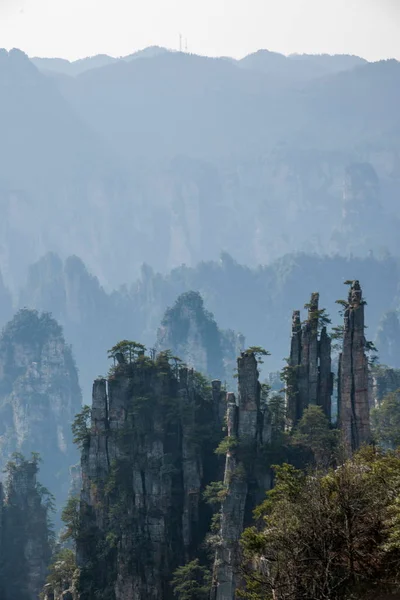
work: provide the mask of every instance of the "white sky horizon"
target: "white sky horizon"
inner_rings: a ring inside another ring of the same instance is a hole
[[[354,54],[372,61],[390,58],[400,59],[400,0],[139,0],[0,0],[0,48],[19,48],[31,56],[64,58],[71,60],[102,54],[118,57],[130,54],[146,47],[156,45],[178,50],[181,32],[184,46],[186,38],[189,52],[205,56],[226,56],[241,58],[260,49],[266,49],[284,54]]]

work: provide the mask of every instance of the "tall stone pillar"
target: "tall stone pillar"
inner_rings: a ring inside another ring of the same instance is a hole
[[[301,417],[301,409],[299,397],[299,379],[298,375],[301,363],[302,347],[302,330],[299,310],[293,311],[292,322],[291,347],[289,361],[289,367],[292,371],[290,389],[286,386],[286,397],[288,417],[291,423],[296,423]]]
[[[325,327],[322,328],[320,337],[318,336],[320,312],[319,307],[319,293],[313,293],[308,308],[307,320],[301,325],[300,311],[293,311],[292,324],[291,349],[289,358],[290,382],[287,386],[287,402],[288,414],[291,424],[295,425],[301,418],[304,411],[309,405],[321,406],[329,419],[331,415],[331,399],[333,388],[333,375],[331,371],[331,340]]]
[[[342,431],[344,445],[346,453],[350,455],[362,445],[371,441],[368,389],[368,362],[366,354],[366,342],[364,334],[364,302],[362,296],[362,291],[358,281],[353,281],[349,293],[348,301],[344,316],[344,325],[343,348],[340,358],[339,413],[339,426]]]
[[[326,327],[323,327],[321,333],[319,341],[319,362],[318,385],[318,403],[322,408],[325,414],[330,418],[331,414],[331,399],[333,391],[334,376],[332,372],[331,355],[331,339],[327,332]]]
[[[254,472],[254,460],[245,459],[245,455],[256,459],[257,445],[260,434],[259,428],[262,421],[260,410],[260,384],[258,378],[257,360],[253,353],[242,352],[238,360],[238,397],[236,402],[234,394],[229,393],[227,397],[227,413],[226,418],[229,438],[236,441],[228,451],[226,457],[224,482],[227,492],[221,508],[221,522],[220,535],[221,541],[216,552],[212,596],[213,600],[234,600],[238,582],[238,573],[240,560],[239,553],[239,541],[244,528],[247,511],[254,508],[253,495],[256,476]]]

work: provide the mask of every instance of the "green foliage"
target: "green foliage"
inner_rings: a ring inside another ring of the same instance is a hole
[[[341,299],[339,299],[335,301],[337,305],[338,304],[342,306],[342,307],[347,308],[348,306],[348,301]]]
[[[298,371],[299,367],[287,364],[280,372],[280,377],[284,384],[286,395],[288,400],[288,404],[294,405],[297,394],[298,396],[297,381]],[[291,415],[287,415],[291,418],[295,417]],[[287,362],[290,360],[286,358]]]
[[[336,303],[337,304],[341,306],[341,309],[339,310],[339,314],[342,318],[343,317],[345,312],[348,308],[349,307],[349,303],[347,300],[339,299],[335,301]],[[344,326],[339,326],[338,330],[341,327],[343,327],[343,332],[344,330]]]
[[[393,448],[400,447],[400,389],[385,396],[380,405],[371,411],[371,421],[372,429],[376,442],[384,448]]]
[[[332,344],[332,349],[336,351],[341,351],[344,333],[344,325],[340,325],[332,328],[331,336]]]
[[[263,364],[262,356],[263,357],[269,356],[272,354],[261,346],[253,346],[248,348],[245,352],[248,354],[254,354],[258,363],[259,364]]]
[[[237,439],[233,436],[227,436],[221,441],[215,451],[215,454],[220,455],[225,455],[229,452],[238,447],[238,443]]]
[[[258,520],[264,517],[264,515],[270,512],[274,506],[282,500],[290,499],[290,501],[295,502],[299,496],[301,490],[306,476],[304,472],[287,463],[283,463],[282,465],[274,465],[273,468],[275,475],[274,487],[266,493],[267,498],[262,504],[255,509],[254,514],[255,518]]]
[[[66,541],[71,539],[75,542],[78,538],[80,529],[80,513],[79,515],[80,504],[79,497],[71,496],[68,500],[62,512],[62,520],[65,526],[65,530],[61,533],[61,541]]]
[[[372,366],[376,365],[378,361],[378,351],[375,345],[372,341],[366,341],[365,344],[365,351],[368,356],[368,363],[371,367]]]
[[[245,531],[242,540],[243,559],[242,572],[246,584],[241,596],[253,600],[363,600],[400,594],[400,503],[400,454],[396,452],[382,453],[368,447],[339,468],[307,475],[286,464],[277,470],[275,488],[268,494],[267,499],[256,511],[257,525]]]
[[[22,454],[15,453],[6,468],[5,493],[2,509],[1,528],[0,585],[1,597],[19,600],[26,600],[32,596],[32,562],[29,562],[29,548],[31,544],[34,551],[33,560],[37,558],[46,564],[50,562],[53,537],[49,514],[53,502],[48,490],[39,484],[36,479],[38,468],[39,458],[36,453],[31,460],[26,460]]]
[[[302,417],[293,433],[291,441],[293,445],[300,447],[310,456],[312,464],[319,468],[326,468],[333,464],[336,457],[338,446],[338,432],[332,429],[328,419],[320,406],[311,405],[304,410]]]
[[[91,410],[90,406],[86,405],[82,408],[82,411],[75,416],[72,426],[73,438],[74,443],[78,445],[79,448],[81,448],[88,444],[90,437],[90,430]]]
[[[36,310],[32,310],[27,308],[23,308],[18,311],[14,317],[5,327],[2,334],[3,340],[24,343],[34,343],[42,345],[49,337],[54,336],[63,339],[61,326],[52,318],[51,314],[46,312],[40,313]]]
[[[212,482],[206,486],[205,490],[203,493],[203,497],[207,504],[212,506],[221,504],[225,499],[228,493],[228,489],[226,485],[221,481],[216,482]]]
[[[48,519],[49,530],[52,527],[50,519],[50,514],[54,513],[56,509],[55,498],[53,494],[51,494],[49,490],[38,481],[36,484],[36,490],[41,500],[41,504],[45,507],[49,518]]]
[[[112,589],[115,582],[117,559],[123,537],[133,538],[134,549],[125,562],[132,571],[139,565],[157,563],[158,559],[154,557],[153,543],[140,525],[145,518],[163,518],[168,519],[167,560],[182,562],[186,559],[182,545],[179,511],[182,489],[182,443],[186,444],[187,451],[203,466],[203,485],[217,478],[219,462],[213,451],[221,438],[220,426],[210,418],[213,412],[210,382],[197,372],[188,374],[188,382],[192,383],[189,395],[179,393],[183,380],[176,379],[185,367],[170,350],[164,350],[152,358],[138,355],[132,368],[117,370],[116,377],[126,375],[135,382],[127,391],[123,426],[107,432],[110,448],[110,467],[106,473],[90,477],[90,507],[71,498],[63,514],[66,527],[64,538],[76,540],[83,566],[79,578],[80,591],[89,598],[109,599],[107,589]],[[135,500],[133,478],[140,471],[145,497],[149,471],[158,476],[166,490],[171,490],[172,506],[152,507],[146,503],[140,507]],[[176,597],[185,598],[186,591],[199,598],[206,589],[201,581],[195,585],[191,579],[184,579],[185,569],[176,573]],[[208,531],[212,512],[204,500],[201,504],[195,536],[201,541]],[[83,413],[78,420],[77,438],[84,442],[88,433],[89,422]],[[168,570],[158,573],[164,587],[169,582],[171,574]],[[210,486],[208,499],[211,503],[212,491],[219,493],[219,502],[223,497],[223,489]],[[153,452],[150,448],[165,448],[161,454]],[[98,528],[98,515],[105,526]]]
[[[196,392],[204,400],[208,401],[212,401],[211,392],[212,394],[212,388],[208,379],[204,375],[199,372],[195,371],[193,375],[193,381]]]
[[[304,308],[309,310],[308,318],[312,325],[320,331],[322,328],[326,327],[331,324],[331,320],[325,309],[317,309],[310,303],[305,303]]]
[[[271,386],[267,382],[263,382],[262,384],[261,382],[260,399],[260,404],[262,408],[268,404],[269,396],[271,390]]]
[[[377,349],[375,345],[372,341],[366,341],[365,346],[366,353],[367,352],[377,352]]]
[[[280,440],[280,436],[284,431],[286,427],[287,422],[286,403],[285,399],[282,395],[278,394],[272,394],[268,401],[267,410],[268,410],[271,428],[271,437],[273,441]]]
[[[126,340],[122,340],[112,347],[108,352],[108,358],[114,359],[114,364],[118,357],[120,356],[124,362],[129,364],[136,360],[140,354],[144,353],[146,349],[144,345],[135,341]]]
[[[61,549],[54,557],[49,567],[49,574],[47,578],[47,582],[56,593],[61,594],[72,581],[77,567],[76,562],[75,553],[70,549]]]
[[[269,398],[266,409],[266,418],[263,422],[268,423],[268,427],[263,435],[263,444],[259,450],[258,460],[259,467],[263,472],[267,472],[273,464],[280,464],[288,460],[289,442],[289,437],[286,431],[288,421],[287,416],[286,402],[284,397],[280,394],[275,393]],[[254,461],[254,454],[252,459]]]
[[[11,482],[14,475],[18,472],[22,470],[27,470],[31,464],[34,468],[34,472],[37,473],[39,468],[39,464],[42,460],[38,452],[31,452],[31,460],[27,461],[22,453],[18,452],[14,452],[11,456],[11,460],[7,462],[4,470],[7,474],[7,481]]]
[[[180,567],[175,571],[173,576],[172,585],[174,596],[177,600],[208,600],[210,592],[211,582],[211,575],[209,570],[205,567],[201,565],[198,559],[196,559]]]

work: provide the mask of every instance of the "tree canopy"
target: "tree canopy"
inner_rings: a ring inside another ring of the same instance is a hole
[[[257,525],[246,530],[242,538],[243,562],[242,568],[246,587],[241,596],[253,600],[343,600],[390,598],[390,594],[400,593],[400,458],[400,451],[384,453],[368,447],[338,468],[329,470],[326,474],[315,472],[308,475],[287,464],[276,468],[276,483],[274,489],[269,492],[265,501],[256,511]]]

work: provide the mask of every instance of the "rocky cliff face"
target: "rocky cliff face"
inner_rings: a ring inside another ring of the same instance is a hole
[[[158,331],[157,346],[158,350],[170,350],[190,367],[196,369],[212,378],[216,378],[233,383],[233,372],[236,358],[239,352],[244,349],[244,339],[242,335],[237,335],[232,331],[221,331],[218,327],[212,314],[205,309],[202,297],[198,292],[191,291],[180,295],[172,308],[166,311],[162,324]]]
[[[392,105],[400,70],[396,61],[365,66],[344,77],[328,77],[324,85],[309,83],[303,92],[279,81],[269,82],[264,73],[240,68],[231,61],[203,58],[182,53],[168,53],[147,61],[120,62],[103,69],[94,69],[80,77],[55,79],[39,73],[21,51],[0,52],[0,79],[7,82],[2,95],[1,129],[6,141],[0,148],[1,205],[2,209],[0,264],[7,280],[20,281],[29,260],[38,258],[50,248],[67,256],[72,247],[104,281],[116,286],[126,278],[127,269],[138,270],[145,259],[160,270],[216,258],[223,247],[247,264],[266,263],[293,250],[329,252],[335,248],[346,253],[359,244],[352,231],[334,244],[329,241],[333,226],[340,225],[340,195],[347,165],[353,169],[360,152],[380,179],[381,201],[390,205],[392,222],[398,214],[399,147],[384,132],[394,131],[397,115]],[[389,250],[394,253],[397,236],[383,238],[381,226],[374,248],[393,243]],[[127,245],[120,243],[134,235],[137,245],[127,264]],[[236,110],[227,110],[234,100],[236,106],[245,106],[245,120],[238,122]],[[360,231],[362,252],[371,247]],[[369,186],[370,174],[365,168],[359,173]],[[315,106],[326,106],[326,111],[316,113]],[[370,125],[367,140],[364,122]],[[357,188],[351,195],[358,202]]]
[[[98,279],[90,274],[80,259],[73,255],[62,261],[55,253],[48,253],[29,268],[26,283],[19,294],[18,305],[51,313],[62,326],[66,337],[73,345],[75,357],[80,368],[80,383],[86,398],[90,400],[92,383],[95,375],[104,372],[107,367],[104,350],[110,347],[115,338],[126,331],[129,314],[125,306],[121,309],[123,294],[117,295],[117,302],[114,295],[107,295],[100,285]],[[120,323],[124,321],[124,329]]]
[[[36,478],[38,467],[36,459],[27,462],[22,456],[17,456],[14,461],[8,464],[4,498],[0,497],[0,597],[4,600],[37,600],[44,584],[51,555],[50,536],[48,521],[49,496],[46,490],[38,483]]]
[[[319,294],[313,292],[308,308],[308,318],[302,325],[300,318],[300,311],[294,311],[292,321],[292,331],[290,355],[287,370],[290,383],[287,387],[288,416],[292,424],[296,424],[300,419],[305,408],[310,405],[321,406],[330,420],[331,416],[331,400],[333,389],[333,374],[331,370],[331,340],[327,333],[326,327],[322,326],[320,335],[319,333],[321,314],[319,307]]]
[[[216,600],[232,600],[235,596],[238,580],[238,569],[240,561],[239,550],[239,540],[244,528],[251,519],[252,511],[271,484],[268,464],[264,461],[260,467],[259,460],[263,444],[269,442],[268,412],[262,409],[260,400],[261,388],[256,357],[252,352],[243,352],[238,360],[238,392],[237,401],[234,394],[229,393],[227,399],[227,428],[229,447],[226,456],[224,479],[226,495],[221,508],[220,542],[217,548],[215,557],[212,598]]]
[[[165,354],[161,354],[154,360],[141,355],[131,363],[121,364],[108,380],[99,379],[94,384],[90,427],[85,435],[82,458],[83,487],[81,496],[80,529],[77,542],[78,563],[81,569],[79,584],[80,600],[104,599],[127,600],[167,600],[172,598],[170,582],[174,569],[191,559],[208,529],[210,516],[201,496],[206,484],[217,478],[217,460],[213,451],[221,435],[219,419],[221,394],[217,381],[212,392],[198,374],[186,368],[171,367]]]
[[[69,468],[79,460],[72,441],[71,424],[75,415],[81,408],[81,396],[76,368],[70,348],[65,343],[60,326],[47,314],[40,314],[26,309],[18,312],[4,329],[0,339],[0,464],[3,468],[14,452],[19,452],[27,455],[31,452],[38,452],[43,460],[42,481],[55,495],[59,507],[66,499],[69,487]]]
[[[371,438],[369,412],[368,383],[368,362],[366,354],[366,341],[364,333],[365,328],[364,319],[364,310],[365,302],[362,296],[362,291],[358,281],[354,281],[351,286],[344,314],[343,350],[339,358],[339,376],[338,404],[339,426],[342,432],[343,440],[346,451],[349,455],[363,444],[370,442]]]

